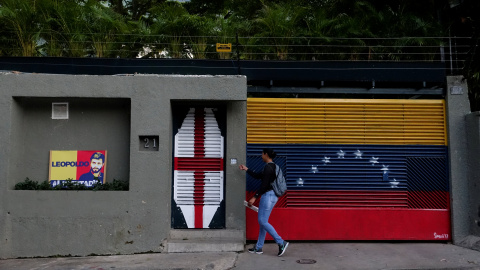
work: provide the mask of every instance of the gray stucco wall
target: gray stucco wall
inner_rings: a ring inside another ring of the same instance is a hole
[[[468,222],[470,234],[480,238],[480,165],[480,112],[477,111],[469,114],[466,116],[467,130],[468,154],[468,169],[469,167],[468,188],[469,192],[468,197]],[[480,243],[479,241],[477,249],[480,249]]]
[[[473,249],[480,250],[480,227],[478,226],[480,219],[480,159],[478,154],[480,149],[480,133],[479,112],[471,113],[468,98],[468,92],[467,83],[462,76],[452,76],[447,78],[447,114],[450,172],[451,221],[452,227],[452,236],[454,244]]]
[[[226,229],[245,230],[245,212],[242,203],[244,199],[245,177],[236,167],[227,162],[232,158],[237,158],[240,164],[245,162],[246,117],[246,78],[242,76],[88,76],[21,74],[0,74],[0,162],[0,258],[61,255],[126,254],[152,251],[161,253],[171,230],[170,217],[172,181],[172,102],[216,102],[227,106],[226,165],[225,169]],[[43,182],[48,174],[48,150],[81,150],[81,148],[107,149],[109,153],[109,163],[107,169],[107,179],[129,177],[130,191],[23,191],[13,190],[14,183],[23,181],[27,176]],[[69,101],[73,104],[85,105],[91,100],[95,105],[106,104],[105,110],[92,105],[82,118],[72,118],[82,111],[71,107],[72,120],[51,120],[48,110],[52,101]],[[82,132],[68,125],[68,121],[88,127],[88,119],[98,113],[102,116],[91,125],[109,128],[100,132],[104,137],[92,143],[93,138],[89,131]],[[140,135],[159,135],[159,151],[139,152],[139,139]],[[38,145],[37,134],[47,140],[45,144]]]
[[[458,243],[469,234],[469,230],[467,222],[467,210],[468,206],[466,198],[468,193],[468,188],[466,179],[468,174],[466,166],[467,162],[467,151],[466,132],[465,117],[470,111],[470,107],[468,97],[468,89],[466,81],[463,80],[463,76],[448,76],[447,81],[446,105],[447,113],[448,149],[449,153],[449,165],[450,169],[449,173],[450,185],[451,214],[452,238],[454,243]]]

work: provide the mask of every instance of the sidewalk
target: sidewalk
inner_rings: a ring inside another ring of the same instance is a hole
[[[74,270],[85,269],[116,269],[160,269],[165,270],[194,269],[223,270],[227,269],[242,270],[264,270],[273,269],[277,270],[290,269],[300,270],[305,269],[443,269],[457,269],[480,270],[480,252],[455,246],[450,244],[426,243],[346,242],[332,242],[306,243],[292,242],[283,257],[277,257],[278,247],[270,242],[263,247],[264,254],[236,253],[229,252],[223,253],[164,253],[112,256],[18,259],[0,260],[0,270],[23,269],[47,269],[58,270],[70,269]],[[312,261],[316,261],[312,264],[305,264]]]
[[[320,269],[324,270],[335,269],[471,269],[480,270],[480,252],[448,244],[428,243],[409,243],[361,242],[328,242],[324,243],[291,243],[283,257],[276,257],[279,248],[273,244],[264,247],[262,255],[243,253],[237,260],[235,270],[246,270],[255,269],[255,265],[261,265],[260,269]],[[296,262],[301,259],[308,260],[316,260],[315,264],[301,264]]]

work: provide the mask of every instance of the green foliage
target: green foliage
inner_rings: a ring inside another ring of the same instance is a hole
[[[108,182],[104,183],[100,183],[96,184],[91,187],[88,187],[83,184],[79,184],[76,180],[68,179],[60,184],[52,187],[48,181],[46,180],[40,183],[36,181],[31,180],[27,177],[24,181],[16,184],[14,189],[17,190],[83,190],[106,191],[125,191],[129,190],[129,182],[114,179],[111,183]]]
[[[124,190],[129,190],[129,182],[127,181],[122,181],[114,179],[112,183],[107,182],[103,184],[98,184],[93,187],[92,190],[121,190],[126,191]]]
[[[270,46],[275,49],[274,54],[278,60],[287,60],[289,51],[293,42],[292,38],[295,37],[302,36],[302,30],[299,24],[303,16],[304,9],[300,8],[296,8],[292,5],[287,5],[273,4],[270,6],[264,5],[260,11],[259,16],[255,21],[258,25],[257,27],[259,34],[255,35],[257,37],[264,37],[269,38],[262,41]],[[264,47],[268,50],[270,47]],[[259,30],[264,29],[264,32]]]
[[[108,6],[115,12],[126,18],[127,20],[136,21],[140,20],[141,17],[148,13],[149,9],[156,5],[166,2],[168,0],[127,0],[129,1],[121,0],[97,0],[100,2],[108,2]]]
[[[440,61],[440,47],[444,46],[442,39],[454,24],[446,19],[443,28],[438,19],[453,11],[447,0],[433,1],[399,0],[299,0],[295,1],[279,0],[192,0],[185,2],[156,0],[0,0],[0,56],[50,56],[59,57],[160,58],[227,59],[236,57],[235,53],[215,53],[215,43],[234,43],[234,51],[239,50],[241,60],[328,60],[373,61]],[[466,55],[463,73],[468,80],[473,110],[480,110],[480,71],[478,57],[479,1],[475,0],[461,1],[467,15],[463,16],[460,27],[472,29],[463,36],[474,36],[469,52],[459,52],[459,56]],[[240,37],[236,45],[236,35]]]
[[[104,1],[96,0],[1,0],[0,5],[0,55],[9,56],[109,57],[180,58],[230,58],[233,54],[217,54],[214,47],[215,43],[236,43],[235,36],[239,35],[241,58],[247,59],[311,60],[433,60],[438,53],[439,39],[425,38],[443,35],[434,15],[434,6],[430,5],[428,10],[414,0],[381,1],[377,0],[322,0],[318,1],[304,0],[295,1],[277,0],[217,0],[213,1],[193,0],[183,3],[175,1],[157,0]],[[413,46],[416,51],[412,53]]]
[[[466,65],[464,69],[464,75],[467,80],[469,92],[470,103],[471,107],[471,111],[480,111],[480,48],[479,50],[480,44],[480,31],[475,35],[477,36],[472,37],[472,43],[473,43],[471,51],[467,55]],[[480,28],[480,21],[479,23],[478,23]]]
[[[192,35],[191,21],[192,17],[180,3],[176,2],[167,2],[159,6],[152,8],[150,11],[153,18],[153,22],[151,26],[152,34],[156,35],[155,43],[159,45],[154,45],[153,51],[150,55],[160,58],[163,52],[168,58],[185,58],[186,56],[185,45],[187,37]]]
[[[14,38],[9,44],[16,46],[9,48],[12,56],[38,56],[36,49],[40,34],[43,29],[44,23],[41,18],[36,16],[37,12],[41,5],[41,4],[34,1],[3,0],[0,6],[0,17],[7,33],[7,31],[11,34],[10,38]]]
[[[471,31],[471,37],[469,49],[467,52],[466,58],[465,65],[463,69],[463,75],[467,80],[469,92],[471,111],[480,111],[480,14],[478,11],[480,8],[480,1],[470,0],[471,8],[461,22],[461,25]]]
[[[24,182],[17,183],[15,186],[15,190],[37,190],[41,189],[38,187],[40,186],[37,181],[33,181],[31,180],[27,177],[24,181]]]

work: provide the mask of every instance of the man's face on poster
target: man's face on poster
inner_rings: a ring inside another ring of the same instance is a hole
[[[91,169],[92,174],[98,174],[102,168],[103,167],[103,163],[102,159],[92,159],[90,163]]]

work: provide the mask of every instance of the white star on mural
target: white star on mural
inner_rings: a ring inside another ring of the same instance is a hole
[[[361,151],[357,149],[358,150],[353,153],[354,154],[356,159],[362,159],[362,156],[363,152],[361,152]]]
[[[323,160],[321,161],[325,164],[323,165],[327,165],[327,163],[332,163],[330,161],[330,157],[325,156]]]
[[[316,173],[318,172],[317,166],[313,165],[312,166],[311,172]]]
[[[377,162],[378,164],[378,159],[380,158],[376,158],[372,156],[372,157],[369,162],[373,163],[372,164],[373,167]]]
[[[304,181],[302,180],[304,179],[300,178],[295,182],[297,182],[297,186],[303,186]]]
[[[395,181],[388,182],[391,184],[391,188],[398,188],[398,184],[401,183],[394,178],[393,180]]]
[[[382,170],[385,175],[389,170],[388,167],[390,166],[388,165],[381,165],[384,167],[379,170]]]
[[[345,152],[344,151],[340,149],[338,153],[337,151],[337,154],[338,158],[344,158],[345,154]]]

